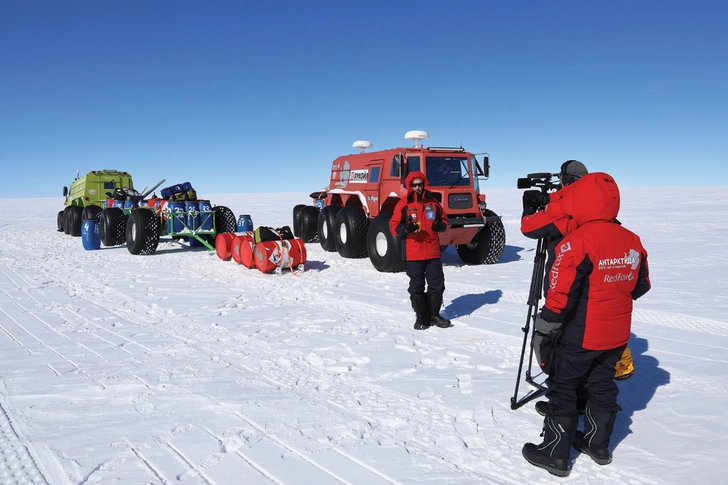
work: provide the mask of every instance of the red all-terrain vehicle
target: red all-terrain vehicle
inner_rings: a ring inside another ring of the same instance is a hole
[[[398,238],[388,228],[394,207],[401,198],[406,196],[405,178],[411,171],[420,171],[426,174],[431,191],[444,208],[448,221],[448,230],[440,234],[440,243],[443,250],[449,245],[455,245],[459,255],[464,262],[472,264],[496,263],[502,255],[505,247],[505,230],[499,216],[487,208],[484,194],[480,192],[479,181],[489,176],[489,156],[484,154],[482,167],[474,155],[461,148],[420,147],[420,141],[430,138],[425,131],[406,132],[405,139],[415,141],[415,147],[364,152],[373,145],[367,141],[357,141],[352,145],[362,153],[341,156],[333,161],[329,186],[325,191],[311,193],[315,205],[298,205],[293,208],[293,225],[295,235],[307,242],[319,242],[324,250],[339,253],[342,257],[357,258],[368,256],[375,268],[383,272],[401,271],[404,267]]]

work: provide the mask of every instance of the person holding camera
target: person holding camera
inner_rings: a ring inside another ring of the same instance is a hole
[[[415,170],[406,177],[407,195],[399,201],[394,210],[390,223],[390,229],[393,234],[400,237],[402,248],[402,256],[406,263],[406,272],[410,279],[408,291],[413,309],[416,315],[414,328],[418,330],[426,329],[433,325],[443,328],[449,327],[452,323],[439,314],[445,289],[444,276],[440,255],[439,232],[447,231],[447,218],[440,204],[430,191],[425,174]]]
[[[553,263],[555,249],[561,239],[575,229],[574,219],[564,212],[561,201],[570,194],[573,188],[567,188],[589,173],[582,161],[568,160],[562,164],[558,175],[560,188],[551,194],[536,190],[525,191],[523,197],[523,213],[521,223],[521,231],[527,237],[535,239],[547,239],[547,257],[543,287],[545,297],[549,284],[550,269]],[[537,360],[542,371],[548,374],[556,341],[553,340],[558,338],[559,328],[549,324],[536,315],[535,330],[533,345]],[[615,379],[622,380],[629,378],[635,372],[629,347],[625,347],[624,355],[615,368]],[[586,406],[587,395],[586,382],[581,382],[577,391],[577,407],[582,413]],[[540,415],[546,415],[547,401],[539,401],[534,406]]]
[[[650,290],[647,253],[637,235],[622,227],[616,219],[620,203],[619,190],[613,178],[606,173],[592,173],[582,177],[560,201],[561,210],[571,218],[570,232],[558,242],[549,273],[545,304],[539,317],[551,326],[560,327],[560,338],[553,356],[547,381],[549,400],[543,426],[542,444],[526,443],[522,450],[523,457],[531,464],[545,469],[556,476],[567,476],[570,471],[570,446],[588,455],[599,465],[609,464],[612,460],[609,444],[617,413],[621,408],[617,403],[618,388],[614,380],[615,366],[622,356],[630,337],[633,302]],[[587,381],[588,392],[583,431],[578,431],[577,387],[583,380]]]

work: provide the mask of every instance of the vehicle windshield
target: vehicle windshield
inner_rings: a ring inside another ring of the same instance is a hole
[[[425,165],[426,169],[426,174],[429,185],[433,187],[438,186],[445,186],[449,187],[460,186],[470,186],[471,180],[468,158],[465,156],[427,156]]]

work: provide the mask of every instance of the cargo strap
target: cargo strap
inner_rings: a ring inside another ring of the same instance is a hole
[[[289,249],[289,265],[291,272],[294,276],[298,276],[298,273],[295,272],[292,266],[292,257]],[[300,255],[303,256],[303,247],[300,245],[302,244],[300,239],[294,239],[291,241],[295,241],[299,249]]]
[[[280,233],[278,233],[281,244],[281,252],[284,248],[288,249],[287,254],[288,252],[288,262],[290,271],[293,276],[298,276],[294,270],[292,265],[293,259],[291,255],[290,246]],[[282,266],[283,258],[281,253],[281,257],[276,266]],[[300,243],[298,243],[298,244],[300,248]]]

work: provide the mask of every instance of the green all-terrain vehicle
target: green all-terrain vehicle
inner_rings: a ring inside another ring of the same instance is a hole
[[[82,220],[98,219],[99,214],[116,189],[122,189],[128,191],[134,190],[131,174],[114,170],[96,170],[81,177],[77,176],[70,186],[63,186],[63,194],[65,198],[64,209],[57,214],[57,230],[73,236],[81,236],[81,230]]]
[[[153,254],[156,250],[161,236],[170,236],[176,240],[185,240],[193,247],[203,246],[213,250],[218,232],[236,232],[237,226],[234,214],[229,208],[222,206],[212,207],[208,200],[198,200],[189,182],[162,189],[162,198],[146,198],[166,180],[162,180],[148,190],[143,189],[141,193],[134,189],[131,174],[113,170],[91,171],[85,176],[76,178],[70,188],[64,187],[65,209],[58,213],[57,222],[58,230],[74,236],[81,236],[83,221],[97,221],[102,246],[117,246],[125,243],[131,254]]]

